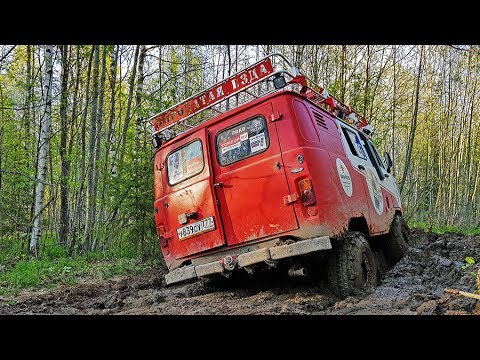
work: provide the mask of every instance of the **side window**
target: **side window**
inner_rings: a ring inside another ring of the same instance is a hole
[[[381,167],[385,169],[385,165],[383,161],[379,155],[377,150],[373,143],[369,139],[368,142],[372,149],[378,163],[380,167]]]
[[[167,172],[169,185],[175,185],[186,179],[194,176],[202,172],[204,165],[204,160],[201,142],[200,140],[194,140],[194,141],[174,151],[167,156]]]
[[[341,127],[344,134],[350,149],[353,155],[361,158],[366,160],[366,155],[357,133],[346,128],[342,126]]]
[[[384,167],[383,163],[376,152],[376,150],[374,147],[372,142],[365,137],[365,135],[360,132],[359,134],[365,145],[365,148],[367,152],[369,158],[372,164],[375,168],[380,179],[382,181],[385,177],[384,173],[382,169]]]
[[[216,148],[218,161],[221,166],[225,166],[263,152],[269,147],[269,138],[267,128],[267,124],[265,118],[261,116],[257,116],[220,132],[218,134],[216,138]]]

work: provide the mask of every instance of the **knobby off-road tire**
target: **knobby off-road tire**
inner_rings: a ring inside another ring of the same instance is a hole
[[[330,287],[336,295],[342,298],[352,295],[358,294],[366,290],[376,287],[377,283],[377,268],[374,256],[372,252],[369,244],[364,235],[360,232],[348,232],[332,244],[333,248],[328,260],[328,279]]]
[[[390,231],[384,240],[383,249],[386,258],[388,262],[389,266],[395,265],[404,255],[409,245],[410,231],[404,219],[400,214],[396,214],[394,219],[392,223]]]

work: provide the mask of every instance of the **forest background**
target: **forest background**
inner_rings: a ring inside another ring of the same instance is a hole
[[[388,151],[394,160],[393,173],[399,185],[406,217],[410,226],[443,231],[480,233],[480,122],[479,99],[480,47],[442,45],[50,45],[0,45],[0,295],[26,287],[75,281],[86,276],[106,277],[140,271],[148,266],[162,262],[155,233],[153,214],[153,174],[151,132],[144,120],[247,66],[269,53],[281,52],[310,78],[366,117],[375,130],[374,140],[380,151]]]

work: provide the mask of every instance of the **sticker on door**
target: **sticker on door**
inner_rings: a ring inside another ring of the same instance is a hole
[[[367,184],[370,196],[373,204],[377,213],[377,214],[381,215],[383,212],[383,200],[382,193],[380,185],[373,172],[370,168],[367,168],[365,172]]]
[[[264,133],[260,133],[251,137],[250,138],[250,142],[251,152],[253,153],[259,151],[260,151],[266,148],[265,134]]]
[[[352,182],[351,177],[347,168],[341,159],[337,158],[336,161],[337,170],[341,184],[347,196],[351,197],[353,192],[353,186]]]

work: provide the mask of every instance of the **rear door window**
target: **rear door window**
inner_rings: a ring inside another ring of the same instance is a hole
[[[217,157],[220,165],[225,166],[263,152],[269,147],[269,139],[266,120],[263,116],[257,116],[248,120],[222,131],[218,133],[216,140]]]
[[[355,132],[348,129],[342,126],[342,129],[352,154],[365,160],[366,160],[367,157],[365,153],[364,149],[358,136]]]
[[[167,165],[168,181],[170,185],[175,185],[186,179],[201,173],[204,167],[204,160],[201,140],[194,140],[194,141],[174,151],[167,156]]]

